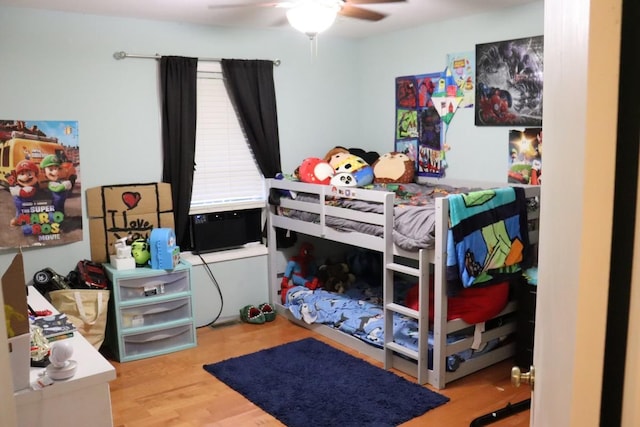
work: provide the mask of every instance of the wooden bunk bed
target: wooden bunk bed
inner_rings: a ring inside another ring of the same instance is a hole
[[[475,334],[449,343],[448,337],[461,331],[473,330],[474,326],[459,319],[447,320],[448,301],[447,294],[446,268],[449,209],[448,196],[435,198],[435,240],[430,247],[416,250],[405,250],[396,245],[393,237],[395,192],[309,184],[294,181],[269,179],[268,184],[269,194],[276,195],[295,193],[311,194],[314,200],[302,201],[287,197],[279,197],[277,204],[270,204],[267,219],[269,250],[269,279],[271,299],[279,313],[293,321],[384,363],[385,369],[398,369],[415,377],[420,384],[427,383],[441,390],[450,382],[512,356],[515,351],[515,340],[464,362],[454,371],[447,370],[447,357],[470,348],[473,342],[486,342],[513,334],[516,329],[515,316],[508,316],[517,310],[515,301],[510,301],[495,318],[505,319],[485,328],[475,328]],[[283,270],[276,246],[276,232],[278,228],[376,251],[381,254],[383,270],[383,307],[385,331],[393,331],[393,316],[399,314],[417,320],[419,334],[416,351],[394,342],[393,333],[385,334],[383,347],[379,348],[326,325],[314,323],[309,324],[296,319],[281,302],[279,294]],[[418,311],[394,301],[394,277],[396,273],[416,278],[418,285]],[[528,239],[532,249],[537,250],[540,187],[516,185],[523,188],[528,205]],[[363,222],[381,227],[382,232],[375,235],[362,232],[339,230],[329,225],[335,219]],[[353,199],[380,204],[380,210],[373,212],[362,212],[327,202],[337,198]],[[432,184],[476,189],[505,187],[512,184],[430,180]],[[312,222],[281,215],[282,209],[308,213],[317,219]],[[433,302],[432,325],[429,319],[430,278],[433,282]],[[427,332],[431,328],[432,346],[428,343]]]

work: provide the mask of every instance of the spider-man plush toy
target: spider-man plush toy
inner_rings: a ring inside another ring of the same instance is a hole
[[[294,286],[304,286],[312,290],[316,289],[320,285],[316,276],[317,268],[312,255],[314,248],[310,243],[306,242],[301,244],[298,255],[294,256],[288,261],[281,284],[281,296],[283,305],[286,301],[286,296],[288,289]]]

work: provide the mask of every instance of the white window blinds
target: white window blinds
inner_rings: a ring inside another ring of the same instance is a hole
[[[200,61],[198,65],[197,92],[197,121],[194,182],[192,192],[190,214],[264,207],[265,201],[265,182],[249,146],[227,92],[222,75],[220,63]]]

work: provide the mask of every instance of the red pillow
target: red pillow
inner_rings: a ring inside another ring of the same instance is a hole
[[[299,168],[299,178],[302,182],[328,185],[335,172],[329,163],[319,158],[310,157],[303,160],[303,161]]]
[[[451,320],[459,318],[470,324],[479,323],[490,319],[494,317],[502,311],[508,302],[509,288],[509,282],[500,283],[481,287],[472,287],[463,289],[457,296],[448,298],[447,320]],[[407,307],[418,310],[419,306],[418,295],[418,286],[416,283],[407,293],[406,299],[405,303]],[[429,304],[429,319],[433,322],[434,312],[434,298],[433,279],[431,276],[430,281]]]

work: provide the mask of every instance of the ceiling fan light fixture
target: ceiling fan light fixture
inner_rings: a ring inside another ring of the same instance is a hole
[[[312,39],[318,34],[328,29],[333,24],[340,9],[339,5],[336,1],[330,2],[312,1],[303,1],[290,8],[286,13],[288,21],[293,28],[307,35]]]

